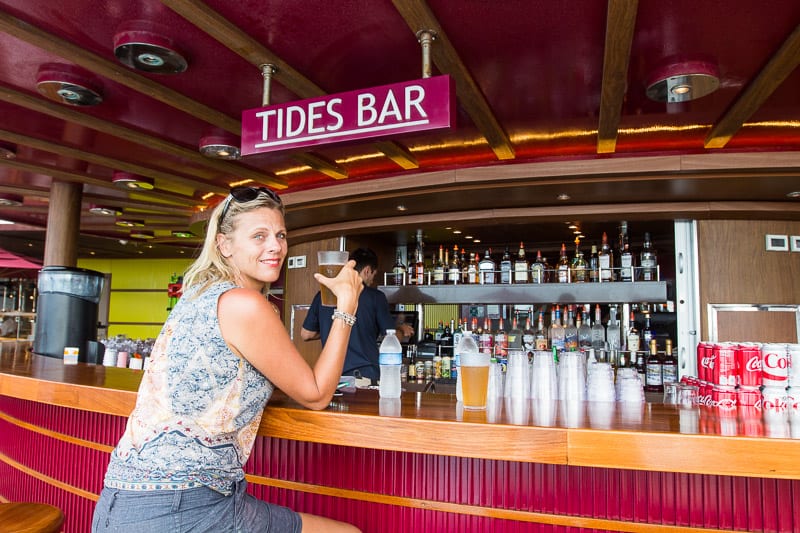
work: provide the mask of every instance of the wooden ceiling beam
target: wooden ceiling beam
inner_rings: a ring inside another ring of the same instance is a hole
[[[203,121],[228,131],[238,136],[242,133],[240,121],[150,80],[138,74],[121,64],[107,60],[82,48],[22,21],[0,10],[0,30],[50,53],[64,58],[84,68],[180,110]]]
[[[51,142],[0,129],[0,140],[63,156],[68,157],[113,169],[132,173],[209,192],[213,192],[224,195],[228,195],[229,189],[211,182],[168,173],[124,161],[77,149],[61,144]]]
[[[627,86],[628,68],[638,6],[638,0],[609,0],[607,11],[603,71],[597,145],[597,153],[615,153],[622,108]]]
[[[48,176],[59,180],[112,189],[121,190],[113,185],[110,181],[75,172],[67,171],[54,167],[23,162],[18,159],[0,159],[0,166],[10,167],[21,171]],[[195,198],[175,193],[152,190],[138,190],[127,194],[135,194],[156,201],[166,202],[175,205],[182,205],[192,207],[198,206],[200,202]]]
[[[424,0],[392,0],[395,7],[415,35],[422,30],[430,30],[436,33],[435,41],[431,47],[431,57],[441,73],[451,75],[456,82],[459,101],[488,142],[496,157],[501,160],[515,159],[514,148],[508,135],[502,127],[489,106],[485,97],[465,65],[439,22]]]
[[[192,0],[161,0],[163,4],[184,18],[256,67],[266,64],[272,64],[277,70],[271,78],[278,82],[300,98],[312,98],[327,95],[325,91],[310,80],[273,52],[226,19],[203,2]],[[420,167],[415,158],[402,156],[407,152],[404,147],[393,141],[387,141],[377,148],[403,169],[411,169]],[[254,75],[254,81],[257,74],[260,80],[260,69]],[[328,172],[323,173],[330,176]]]
[[[708,149],[723,148],[740,129],[745,121],[749,119],[781,84],[800,64],[800,25],[798,25],[764,67],[742,92],[736,100],[713,126],[704,142],[704,147]]]
[[[344,168],[322,156],[309,152],[304,153],[298,153],[291,155],[294,159],[304,164],[317,171],[337,180],[346,179],[349,177],[348,173]]]
[[[172,156],[185,159],[200,166],[210,167],[226,175],[240,178],[244,178],[282,190],[288,186],[286,181],[268,173],[214,159],[209,159],[201,154],[196,150],[192,150],[130,128],[116,124],[67,108],[56,103],[20,92],[5,86],[0,86],[0,99],[27,109],[41,113],[141,145],[151,149],[159,150]]]

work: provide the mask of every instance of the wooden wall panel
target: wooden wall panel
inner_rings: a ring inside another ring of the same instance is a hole
[[[765,234],[800,235],[800,222],[792,221],[712,220],[699,220],[698,225],[700,301],[701,305],[701,339],[707,339],[709,332],[708,325],[707,304],[800,304],[800,252],[765,251]],[[757,337],[749,340],[762,340]]]

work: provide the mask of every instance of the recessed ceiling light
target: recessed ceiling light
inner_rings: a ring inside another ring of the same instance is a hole
[[[452,233],[457,235],[462,233],[462,231],[460,230],[453,230]]]
[[[37,75],[36,87],[40,94],[51,100],[64,104],[76,106],[92,106],[100,104],[103,100],[100,89],[100,84],[96,77],[91,73],[73,65],[53,63],[47,63],[40,66]]]
[[[402,212],[407,210],[407,207],[404,205],[401,204],[396,206],[397,211],[401,211]]]
[[[145,239],[147,240],[155,238],[154,232],[145,230],[132,230],[129,235],[132,238],[141,239]]]
[[[20,195],[8,193],[0,193],[0,206],[8,207],[19,206],[23,205],[24,198]]]
[[[91,205],[88,211],[96,215],[109,216],[117,216],[122,215],[123,212],[121,208],[113,207],[109,206]]]
[[[201,138],[199,142],[199,150],[205,157],[229,160],[235,160],[240,159],[241,155],[239,144],[240,142],[238,138],[226,132],[217,132],[207,135]]]
[[[574,224],[571,224],[567,227],[570,229],[573,229],[574,230],[579,228]]]
[[[649,98],[655,101],[672,103],[690,101],[708,95],[719,88],[719,71],[717,65],[711,61],[701,60],[671,60],[667,64],[656,69],[648,78],[646,93]]]
[[[582,234],[581,233],[581,231],[576,229],[576,230],[573,231],[573,234],[578,235]]]
[[[135,21],[114,36],[114,54],[120,62],[134,69],[150,73],[163,74],[174,74],[184,72],[188,66],[188,62],[170,38],[145,28],[132,28],[133,25],[142,26],[141,21]]]
[[[479,243],[482,241],[479,239],[475,239],[474,238],[473,243]]]
[[[0,142],[0,158],[5,159],[12,159],[16,158],[16,154],[17,150],[16,146],[12,143]]]
[[[142,176],[141,176],[127,172],[119,171],[114,171],[112,179],[113,184],[121,188],[137,190],[152,190],[154,187],[154,179]]]
[[[144,227],[145,223],[143,220],[123,219],[119,219],[114,223],[118,226],[123,227]]]
[[[557,200],[564,201],[571,199],[571,198],[568,194],[564,193],[562,193],[557,196]]]
[[[464,237],[464,238],[469,240],[473,239],[473,236],[471,235],[467,235],[465,236]]]
[[[178,238],[190,238],[195,237],[194,233],[190,232],[192,231],[187,231],[173,230],[171,233],[172,236]]]
[[[786,196],[793,199],[800,198],[800,191],[795,191],[791,192],[788,192]]]

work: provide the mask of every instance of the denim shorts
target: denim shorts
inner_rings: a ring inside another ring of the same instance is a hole
[[[269,504],[246,493],[246,480],[236,484],[234,493],[228,497],[210,488],[204,487],[180,490],[132,491],[104,488],[101,493],[94,512],[91,532],[96,533],[106,532],[167,533],[193,532],[224,533],[286,532],[301,533],[302,524],[299,514],[285,507]]]

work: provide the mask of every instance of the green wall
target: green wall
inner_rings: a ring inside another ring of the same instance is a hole
[[[122,333],[132,338],[143,338],[156,337],[168,315],[167,308],[169,303],[167,293],[168,285],[173,274],[182,275],[192,262],[191,259],[182,260],[164,259],[83,259],[78,261],[78,267],[111,274],[108,337]]]

